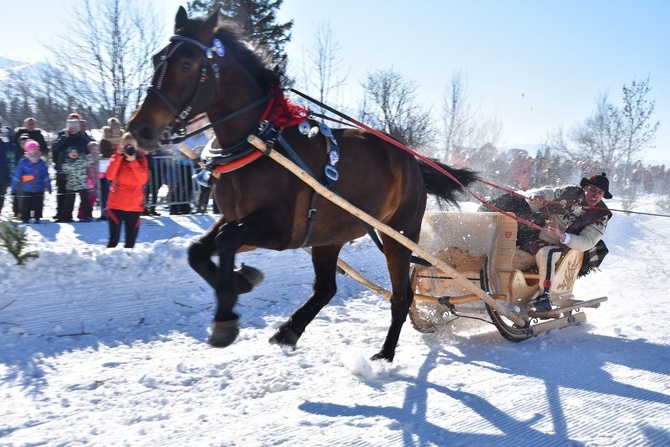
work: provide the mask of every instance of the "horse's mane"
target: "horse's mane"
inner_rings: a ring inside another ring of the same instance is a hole
[[[254,42],[238,23],[228,18],[220,17],[215,30],[215,37],[221,40],[225,48],[226,53],[231,54],[259,83],[264,90],[269,91],[280,84],[280,74],[271,68],[272,58],[271,54],[265,47]],[[183,35],[197,34],[197,30],[203,23],[205,19],[194,18],[189,20],[181,31]]]

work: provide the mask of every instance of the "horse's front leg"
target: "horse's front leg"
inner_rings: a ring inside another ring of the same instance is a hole
[[[214,325],[209,340],[210,345],[217,347],[226,347],[233,343],[239,333],[239,316],[233,310],[238,298],[238,291],[235,286],[234,260],[235,254],[244,244],[245,238],[249,227],[236,221],[225,223],[215,238],[215,243],[219,256],[219,264],[216,281],[215,292],[217,300],[217,308],[214,319]]]
[[[189,265],[214,289],[217,289],[218,279],[218,268],[211,258],[217,253],[216,238],[220,233],[222,228],[226,223],[225,219],[221,218],[208,232],[191,245],[188,252]],[[242,294],[250,292],[254,287],[262,282],[263,276],[261,272],[251,267],[244,265],[234,271],[234,281],[235,289],[238,294]],[[242,246],[238,252],[253,250],[254,247]]]

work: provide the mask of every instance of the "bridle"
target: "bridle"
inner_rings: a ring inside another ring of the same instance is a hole
[[[208,75],[208,70],[212,72],[214,76],[215,87],[215,94],[211,101],[210,105],[218,100],[220,93],[220,87],[219,83],[220,69],[218,64],[213,60],[215,54],[221,58],[225,55],[225,50],[221,41],[216,38],[213,40],[212,47],[208,47],[197,40],[183,36],[175,35],[170,38],[170,42],[162,52],[159,63],[156,65],[153,78],[156,83],[148,88],[148,93],[151,92],[160,98],[173,114],[175,117],[171,123],[166,127],[166,132],[171,132],[174,128],[180,133],[184,133],[193,109],[193,105],[196,101],[205,83],[212,78]],[[192,96],[185,107],[180,111],[175,106],[161,91],[163,80],[167,70],[168,61],[183,43],[191,44],[202,50],[204,62],[200,71],[198,83]]]

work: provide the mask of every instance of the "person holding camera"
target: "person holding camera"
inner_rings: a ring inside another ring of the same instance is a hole
[[[112,155],[105,176],[110,183],[110,189],[106,207],[110,234],[107,248],[116,247],[119,242],[122,223],[125,228],[125,248],[133,248],[135,244],[140,225],[140,217],[143,211],[144,199],[144,185],[148,182],[149,172],[146,154],[138,148],[136,139],[127,131],[123,136],[116,150]]]
[[[101,128],[103,135],[99,145],[98,178],[97,184],[99,184],[99,200],[101,212],[99,220],[107,220],[106,209],[106,204],[109,191],[109,183],[104,175],[108,166],[110,157],[116,150],[121,142],[124,130],[119,119],[115,117],[110,117],[107,121],[108,125]]]

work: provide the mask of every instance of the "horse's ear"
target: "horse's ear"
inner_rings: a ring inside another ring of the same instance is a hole
[[[218,24],[219,13],[219,9],[218,8],[213,11],[213,12],[206,20],[204,25],[206,29],[210,29],[214,31]]]
[[[176,34],[177,30],[182,29],[185,25],[188,19],[187,13],[183,6],[180,6],[175,18],[175,32]]]

